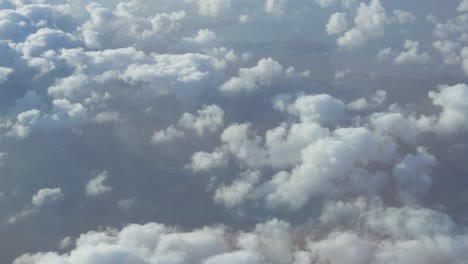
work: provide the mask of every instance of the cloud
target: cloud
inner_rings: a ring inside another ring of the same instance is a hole
[[[306,264],[331,263],[463,263],[468,258],[464,205],[466,158],[468,48],[467,13],[461,0],[454,5],[431,5],[429,1],[349,0],[278,0],[240,1],[224,0],[132,1],[0,0],[0,216],[0,262],[20,264],[137,263],[145,264],[166,263],[282,263]]]
[[[457,8],[457,11],[460,12],[468,12],[468,1],[466,0],[462,0]]]
[[[432,179],[431,170],[436,164],[436,158],[427,152],[423,148],[419,148],[417,155],[407,154],[400,163],[396,165],[393,171],[393,175],[397,180],[400,199],[406,203],[415,203],[427,194],[432,185]]]
[[[0,84],[8,80],[8,76],[12,74],[13,72],[13,70],[9,68],[4,67],[0,67]]]
[[[438,51],[439,51],[444,60],[445,65],[446,64],[459,64],[461,59],[459,55],[459,53],[461,49],[461,44],[459,43],[448,40],[438,40],[433,43],[433,47]]]
[[[155,131],[150,141],[154,144],[158,144],[163,143],[172,142],[185,136],[184,132],[178,130],[172,126],[171,126],[164,130]]]
[[[339,12],[332,14],[330,18],[326,27],[327,34],[331,35],[332,34],[340,34],[346,30],[348,26],[346,13],[342,13]]]
[[[394,62],[397,64],[418,63],[425,64],[429,62],[431,58],[427,52],[419,53],[419,43],[415,41],[410,40],[406,40],[404,44],[404,47],[406,50],[397,55],[394,59]]]
[[[195,133],[199,136],[203,136],[207,133],[212,133],[217,131],[223,126],[224,122],[224,112],[219,106],[215,105],[208,105],[197,111],[197,116],[189,113],[184,113],[178,121],[178,125],[184,129]]]
[[[63,194],[61,189],[59,188],[46,188],[39,190],[32,198],[32,204],[35,206],[40,207],[47,204],[52,203],[53,203],[64,198],[64,194]]]
[[[249,68],[240,68],[238,72],[238,77],[233,77],[219,87],[220,91],[226,94],[237,94],[243,92],[253,92],[263,87],[272,85],[272,82],[278,79],[285,78],[291,76],[299,75],[308,76],[308,71],[297,74],[294,68],[290,67],[286,69],[278,62],[270,58],[263,59],[259,60],[256,66]]]
[[[337,43],[340,47],[342,47],[350,49],[362,46],[367,40],[380,37],[384,35],[384,26],[388,18],[385,9],[382,5],[380,0],[371,0],[369,4],[361,3],[357,9],[357,13],[354,19],[354,27],[347,31],[340,37],[338,38]]]
[[[231,8],[231,0],[186,0],[189,2],[197,2],[198,6],[198,13],[203,16],[216,17],[226,13],[230,12]]]
[[[284,13],[287,6],[288,0],[266,0],[265,5],[265,10],[266,12],[276,16],[282,16]]]
[[[107,175],[109,175],[107,171],[102,171],[87,183],[85,187],[86,195],[89,196],[95,196],[102,195],[108,193],[112,191],[111,187],[105,184],[109,176]]]
[[[335,0],[315,0],[315,1],[320,7],[325,8],[323,7],[328,7],[335,3],[337,1]]]
[[[187,167],[191,169],[194,172],[203,172],[212,170],[218,168],[225,168],[228,164],[228,158],[226,154],[223,150],[216,150],[212,153],[204,152],[196,152],[192,154],[191,163]]]
[[[443,110],[442,111],[438,119],[435,130],[444,133],[451,133],[461,129],[468,129],[468,107],[466,103],[468,96],[468,86],[465,84],[458,84],[453,86],[443,86],[439,88],[439,92],[433,91],[429,92],[429,96],[432,100],[434,105],[441,106]]]

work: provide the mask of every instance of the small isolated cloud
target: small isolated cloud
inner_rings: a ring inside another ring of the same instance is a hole
[[[93,178],[87,183],[85,187],[86,195],[89,196],[97,196],[102,195],[108,193],[112,191],[112,189],[110,186],[106,185],[106,182],[109,177],[109,175],[107,171],[102,171]]]
[[[63,194],[61,189],[59,188],[46,188],[39,190],[32,198],[32,204],[35,206],[40,207],[44,205],[53,203],[63,199],[64,198],[64,194]]]
[[[12,74],[13,73],[13,69],[4,67],[0,67],[0,84],[1,84],[7,80],[8,80],[8,76]]]

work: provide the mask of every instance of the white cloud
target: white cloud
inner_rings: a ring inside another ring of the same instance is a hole
[[[457,11],[460,12],[468,12],[468,0],[462,0],[457,8]]]
[[[84,23],[80,29],[82,37],[86,45],[91,48],[112,48],[127,47],[135,42],[141,45],[151,42],[158,42],[163,43],[166,36],[178,31],[181,23],[186,15],[185,11],[176,11],[169,13],[158,13],[152,16],[144,17],[140,14],[136,13],[138,9],[138,1],[132,1],[128,2],[119,2],[114,11],[101,6],[99,3],[91,3],[86,6],[86,11],[89,13],[90,19]]]
[[[240,161],[246,164],[250,167],[261,167],[267,163],[267,155],[266,151],[262,148],[261,143],[261,138],[257,136],[252,133],[250,124],[233,124],[226,128],[221,135],[221,141],[226,145],[229,152],[233,155]]]
[[[359,162],[366,161],[366,162],[373,161],[377,162],[389,159],[394,155],[394,147],[365,128],[360,127],[356,128],[343,128],[335,130],[333,135],[321,138],[308,146],[301,151],[302,163],[288,172],[284,171],[276,174],[267,184],[272,191],[266,197],[267,204],[272,207],[285,206],[295,210],[299,209],[307,203],[312,196],[329,193],[333,193],[335,187],[333,182],[346,179],[348,175]]]
[[[331,35],[334,34],[340,34],[346,30],[348,26],[346,13],[342,13],[338,12],[331,15],[327,24],[326,27],[327,34]]]
[[[412,22],[416,20],[416,16],[412,13],[408,11],[396,9],[394,11],[393,9],[393,14],[398,22],[403,24],[404,23],[408,23]]]
[[[108,172],[107,171],[103,171],[97,175],[87,183],[85,187],[86,195],[91,196],[103,195],[112,191],[111,187],[105,184],[109,176]]]
[[[239,73],[238,77],[233,77],[218,88],[223,92],[226,93],[252,92],[256,90],[263,86],[270,86],[274,79],[278,78],[284,74],[283,66],[279,63],[271,58],[261,59],[255,67],[249,68],[243,68],[239,69]]]
[[[406,50],[397,55],[394,59],[395,64],[419,63],[424,64],[428,63],[431,59],[429,54],[426,52],[419,53],[419,43],[416,41],[409,40],[407,39],[404,44],[404,47]]]
[[[459,54],[459,53],[461,49],[461,45],[460,43],[449,40],[438,40],[433,43],[433,47],[438,51],[439,51],[443,58],[445,64],[458,64],[461,62],[461,58]]]
[[[187,167],[194,172],[204,172],[219,168],[225,168],[228,164],[228,158],[226,154],[223,150],[219,149],[211,153],[205,152],[196,152],[192,155],[191,159],[191,163]]]
[[[32,204],[35,206],[39,207],[56,202],[64,198],[64,194],[63,194],[61,189],[59,188],[43,188],[45,189],[40,189],[32,198]]]
[[[463,129],[468,129],[468,104],[466,103],[468,100],[468,86],[465,84],[458,84],[451,86],[441,86],[438,92],[433,91],[429,92],[429,96],[432,100],[434,105],[441,106],[443,110],[438,119],[435,130],[441,133],[452,133]]]
[[[177,130],[174,126],[171,126],[164,130],[155,131],[151,139],[152,144],[158,144],[172,142],[185,136],[185,132]]]
[[[357,10],[357,13],[354,19],[355,26],[346,32],[342,36],[338,38],[337,42],[339,46],[350,49],[362,46],[367,40],[371,39],[378,38],[384,35],[384,28],[385,24],[388,20],[385,8],[381,4],[380,0],[370,0],[372,1],[368,4],[361,2]]]
[[[8,76],[12,74],[13,73],[13,69],[4,67],[0,67],[0,84],[1,84],[7,80],[8,80]]]
[[[203,136],[208,133],[213,133],[220,129],[224,123],[224,112],[219,106],[215,105],[206,105],[201,109],[197,110],[197,114],[195,115],[188,113],[184,113],[178,121],[178,125],[182,128],[188,131],[193,131],[199,136]]]
[[[306,95],[298,97],[290,109],[291,112],[299,116],[303,122],[317,122],[323,124],[334,124],[338,121],[340,121],[343,117],[345,107],[344,103],[340,100],[334,98],[327,94],[320,94],[316,95]]]

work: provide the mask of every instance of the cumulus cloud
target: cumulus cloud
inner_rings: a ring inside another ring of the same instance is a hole
[[[102,195],[108,193],[112,191],[112,188],[105,183],[109,177],[109,175],[107,171],[103,171],[90,180],[88,182],[85,187],[86,195],[91,196],[95,196]]]
[[[329,35],[334,34],[340,34],[346,30],[348,26],[346,13],[342,13],[338,12],[333,14],[332,14],[326,26],[326,30]]]
[[[197,114],[195,115],[188,113],[184,113],[181,117],[178,122],[179,126],[187,130],[195,132],[197,135],[202,136],[207,133],[212,133],[216,131],[223,126],[224,120],[224,112],[219,106],[215,105],[208,105],[199,110],[197,110]]]
[[[157,144],[171,142],[183,137],[185,136],[184,132],[178,130],[172,126],[169,127],[164,130],[156,131],[155,131],[151,139],[152,144]]]
[[[274,80],[296,75],[303,75],[307,76],[309,74],[307,71],[297,74],[294,68],[290,67],[286,69],[278,62],[270,58],[263,59],[259,60],[256,66],[249,68],[240,68],[238,72],[238,77],[233,77],[219,87],[220,91],[227,94],[234,94],[244,92],[253,92],[265,86],[270,86]]]
[[[218,168],[223,168],[227,166],[228,162],[228,158],[226,154],[223,150],[216,150],[212,153],[204,152],[196,152],[192,155],[191,162],[188,166],[188,168],[195,172],[202,172],[207,171]]]
[[[394,59],[395,64],[417,63],[419,63],[424,64],[429,62],[430,58],[429,54],[425,52],[419,53],[419,43],[415,41],[410,40],[406,40],[404,44],[404,47],[406,50],[397,55]]]
[[[52,203],[53,203],[64,198],[64,196],[61,189],[59,188],[46,188],[39,190],[32,198],[32,204],[35,206],[40,207],[47,204]]]
[[[434,104],[442,107],[442,111],[438,119],[436,126],[436,130],[443,133],[448,133],[456,131],[462,129],[468,129],[468,107],[466,103],[468,96],[468,86],[465,84],[458,84],[453,86],[444,86],[440,87],[439,92],[433,91],[429,92],[429,96],[432,100]]]
[[[384,26],[388,18],[387,17],[386,11],[382,4],[380,0],[372,0],[369,4],[363,3],[360,4],[357,10],[357,13],[354,19],[354,27],[347,31],[341,36],[337,40],[338,45],[345,48],[355,48],[361,46],[370,39],[377,38],[383,36],[384,32]]]
[[[275,0],[241,1],[223,0],[139,1],[0,0],[0,217],[0,262],[20,264],[61,263],[182,263],[292,263],[296,264],[341,263],[463,263],[468,257],[464,205],[467,116],[468,27],[465,1],[435,7],[430,1],[348,0]]]
[[[6,81],[7,80],[9,75],[13,73],[13,70],[9,68],[4,67],[0,67],[0,84]]]
[[[462,0],[457,8],[457,11],[460,12],[468,12],[468,1],[466,0]]]

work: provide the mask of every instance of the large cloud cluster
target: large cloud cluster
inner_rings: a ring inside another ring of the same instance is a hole
[[[468,115],[468,1],[440,7],[428,0],[427,6],[401,1],[373,0],[280,0],[236,1],[228,0],[126,1],[0,0],[0,175],[0,245],[0,262],[19,264],[69,264],[126,263],[130,264],[257,263],[302,264],[463,263],[468,259],[465,204]]]

